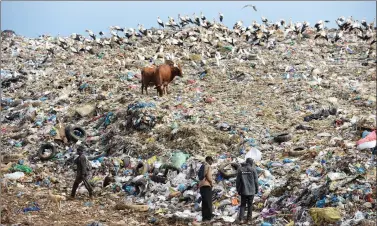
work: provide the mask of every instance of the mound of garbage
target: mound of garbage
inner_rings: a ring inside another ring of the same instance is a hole
[[[67,38],[44,36],[37,38],[20,37],[12,33],[2,40],[2,59],[1,76],[3,92],[1,103],[1,173],[2,199],[6,199],[2,207],[1,224],[17,224],[26,221],[38,224],[48,216],[56,222],[61,222],[49,212],[58,210],[45,198],[49,190],[64,196],[70,194],[74,179],[76,147],[80,143],[87,147],[87,155],[93,168],[93,176],[90,181],[95,189],[95,201],[88,202],[83,200],[87,192],[82,184],[78,190],[80,206],[64,200],[60,215],[80,212],[87,213],[94,225],[114,225],[114,220],[124,219],[119,225],[130,225],[140,222],[156,223],[160,219],[174,219],[192,223],[201,221],[197,172],[205,156],[210,155],[215,159],[213,198],[216,225],[227,225],[234,222],[238,213],[240,200],[235,188],[235,172],[247,154],[256,160],[260,188],[254,200],[253,219],[256,225],[354,225],[375,221],[376,178],[376,60],[368,56],[377,50],[349,33],[343,40],[335,43],[315,40],[309,35],[299,39],[294,36],[277,36],[275,45],[266,47],[262,45],[250,47],[246,41],[241,40],[234,46],[219,42],[215,45],[202,41],[192,45],[165,44],[165,51],[155,54],[160,45],[154,38],[160,36],[153,32],[151,38],[146,37],[130,39],[126,43],[103,45]],[[170,94],[159,97],[154,91],[141,95],[141,68],[152,64],[161,65],[167,59],[181,62],[184,77],[177,77],[170,84]],[[166,36],[194,32],[198,28],[187,27],[178,31],[166,30]],[[91,51],[80,51],[78,46],[86,43]],[[114,219],[104,216],[110,210]],[[73,50],[61,44],[76,46]]]

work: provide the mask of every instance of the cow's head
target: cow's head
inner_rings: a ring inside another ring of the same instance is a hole
[[[176,64],[175,62],[173,66],[173,71],[177,77],[178,76],[183,77],[182,67],[181,67],[180,63]]]

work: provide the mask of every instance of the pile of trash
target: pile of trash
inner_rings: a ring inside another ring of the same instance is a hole
[[[94,187],[96,197],[101,203],[111,199],[109,207],[116,210],[130,210],[149,213],[153,218],[151,224],[162,218],[201,222],[201,215],[197,173],[205,156],[210,155],[215,159],[213,197],[215,221],[233,223],[239,211],[240,198],[235,189],[236,171],[247,155],[256,160],[260,189],[254,199],[253,219],[256,225],[319,225],[323,224],[356,225],[361,222],[375,221],[376,178],[376,61],[368,57],[376,48],[356,39],[352,34],[346,35],[343,42],[332,43],[307,37],[299,40],[292,36],[278,37],[274,46],[248,46],[247,41],[239,40],[236,46],[218,42],[217,46],[198,41],[197,46],[166,44],[163,52],[155,53],[160,44],[146,37],[133,39],[113,46],[91,44],[90,51],[70,50],[61,43],[92,43],[69,38],[43,36],[36,38],[23,37],[8,32],[2,41],[2,61],[1,76],[3,92],[1,103],[1,143],[1,184],[10,199],[16,197],[20,188],[31,192],[53,190],[56,194],[69,195],[74,181],[76,148],[78,144],[86,146],[88,158],[93,168],[93,176],[90,181]],[[141,95],[140,69],[151,64],[151,60],[158,65],[169,59],[181,62],[184,77],[174,79],[169,86],[170,94],[158,97],[154,91]],[[19,215],[25,212],[37,213],[48,207],[37,203],[40,198],[31,196],[32,204],[20,211],[8,211],[11,217],[1,214],[3,223],[18,223]],[[194,32],[196,28],[188,27],[179,31],[165,30],[170,35]],[[78,192],[79,196],[85,196],[87,191],[82,184]]]

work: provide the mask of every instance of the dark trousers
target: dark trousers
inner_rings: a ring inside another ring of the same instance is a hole
[[[212,187],[208,186],[204,186],[200,188],[200,192],[202,199],[202,219],[203,221],[207,221],[212,219]]]
[[[246,203],[248,208],[247,215],[247,220],[251,220],[252,216],[252,207],[253,203],[254,195],[248,196],[241,195],[241,204],[240,208],[239,219],[240,221],[243,220],[246,206]]]
[[[89,183],[88,181],[88,177],[86,176],[76,176],[75,182],[74,182],[71,194],[71,197],[75,197],[76,191],[80,183],[83,182],[84,184],[84,185],[88,191],[89,192],[89,196],[91,196],[93,195],[93,191],[92,187]]]

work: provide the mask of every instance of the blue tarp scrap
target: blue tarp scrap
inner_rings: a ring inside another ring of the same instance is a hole
[[[85,83],[81,85],[80,84],[79,90],[81,91],[89,87],[89,84]]]
[[[205,79],[203,78],[207,75],[206,72],[202,72],[199,76],[200,79]]]
[[[156,107],[154,103],[138,102],[128,105],[127,111],[132,110],[130,111],[134,111],[138,109],[150,107]]]
[[[113,112],[108,112],[108,113],[101,117],[101,118],[98,123],[94,128],[99,129],[97,128],[101,127],[103,124],[106,129],[107,127],[107,126],[111,124],[114,114]]]

